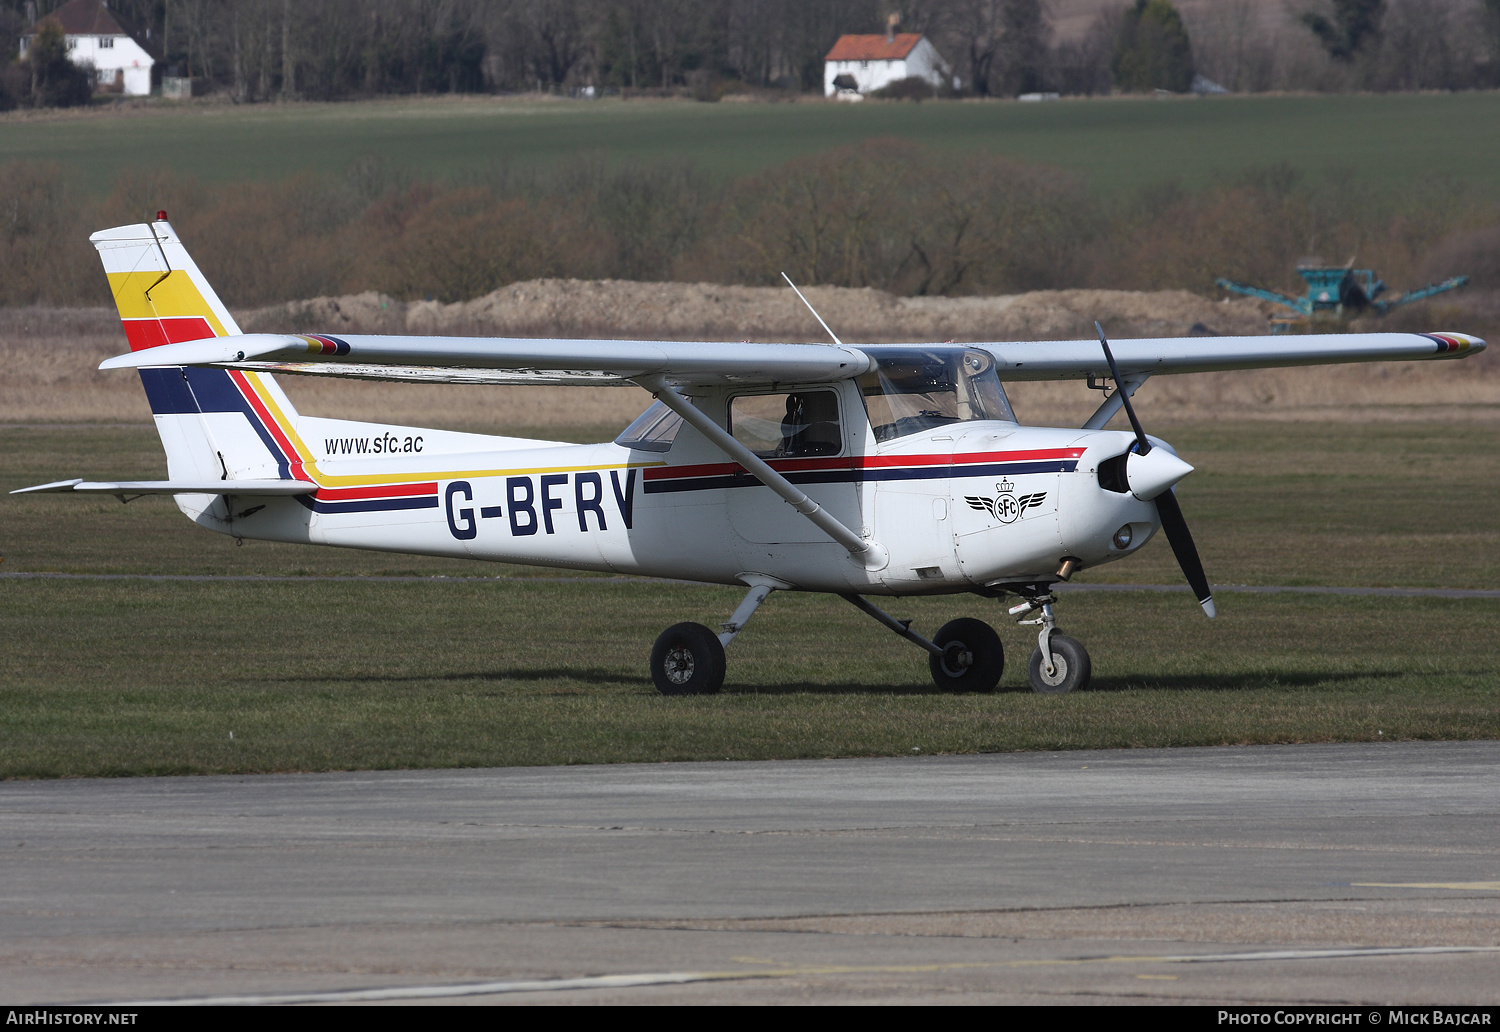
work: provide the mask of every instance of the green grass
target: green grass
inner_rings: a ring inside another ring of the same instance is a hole
[[[375,156],[396,168],[438,178],[478,174],[500,162],[553,165],[593,154],[628,160],[689,159],[716,176],[736,176],[827,148],[887,135],[942,148],[985,150],[1052,164],[1081,173],[1100,191],[1128,190],[1176,178],[1193,188],[1250,166],[1284,162],[1315,175],[1346,171],[1385,188],[1417,188],[1438,178],[1474,184],[1487,194],[1500,193],[1500,135],[1483,129],[1500,121],[1500,92],[1454,94],[1071,100],[1053,104],[982,102],[827,104],[698,104],[687,102],[528,102],[483,98],[406,100],[337,104],[172,107],[35,120],[15,116],[0,122],[0,161],[16,158],[60,161],[91,190],[104,191],[122,170],[171,168],[208,182],[277,179],[301,171],[338,172],[357,159]]]
[[[7,644],[0,667],[0,776],[70,776],[878,755],[1009,750],[1500,736],[1493,630],[1500,603],[1227,596],[1213,625],[1183,595],[1070,597],[1063,608],[1068,630],[1089,643],[1097,662],[1095,690],[1063,698],[1010,691],[985,696],[936,693],[921,654],[836,599],[807,595],[775,596],[730,650],[730,675],[723,695],[682,699],[660,698],[646,679],[646,652],[659,629],[680,619],[720,620],[738,597],[731,589],[628,583],[196,583],[48,581],[6,585],[0,620]],[[894,605],[928,631],[949,617],[997,607],[970,599],[937,599]],[[1003,686],[1018,688],[1032,640],[1008,626],[1002,630],[1011,659]]]
[[[606,579],[483,579],[462,574],[521,574],[521,569],[350,551],[233,542],[189,526],[168,501],[98,502],[58,497],[0,498],[0,569],[182,573],[455,574],[448,580],[265,582],[0,579],[0,778],[876,755],[1028,749],[1500,737],[1500,600],[1219,594],[1220,619],[1207,622],[1185,594],[1069,595],[1059,606],[1063,626],[1087,644],[1096,662],[1094,691],[1056,698],[1019,691],[1034,636],[1008,622],[996,604],[969,596],[891,601],[887,607],[928,633],[958,615],[979,615],[998,626],[1010,658],[1000,694],[944,695],[932,688],[923,655],[840,601],[822,595],[776,594],[731,647],[727,689],[718,697],[662,699],[648,682],[647,655],[657,633],[681,619],[717,624],[739,600],[734,589]],[[1449,424],[1212,424],[1164,431],[1200,469],[1182,488],[1183,504],[1215,582],[1500,586],[1495,435]],[[67,476],[161,476],[160,451],[150,428],[101,427],[0,430],[0,488]],[[1135,560],[1087,576],[1169,584],[1179,579],[1165,545],[1155,541]]]

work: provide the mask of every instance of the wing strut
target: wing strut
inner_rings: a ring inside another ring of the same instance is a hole
[[[846,548],[855,560],[871,571],[883,569],[888,564],[888,553],[881,545],[863,538],[830,514],[743,444],[735,439],[673,388],[660,373],[635,377],[636,382],[648,390],[766,486],[776,493],[836,542]]]
[[[1113,416],[1121,409],[1124,399],[1121,395],[1132,397],[1136,390],[1151,376],[1151,372],[1137,372],[1124,375],[1123,381],[1117,384],[1115,389],[1100,405],[1083,425],[1082,429],[1095,430],[1103,429]]]

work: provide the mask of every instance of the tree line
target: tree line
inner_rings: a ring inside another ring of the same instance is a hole
[[[1267,26],[1258,0],[1218,0],[1184,15],[1167,0],[1141,0],[1102,7],[1088,31],[1059,40],[1052,29],[1047,0],[296,0],[112,0],[111,10],[148,36],[166,71],[243,102],[301,98],[327,100],[386,94],[612,90],[627,94],[684,93],[708,101],[739,91],[820,92],[824,55],[841,33],[880,33],[895,13],[902,31],[925,33],[949,62],[963,95],[1007,96],[1036,91],[1084,94],[1161,89],[1186,91],[1199,75],[1234,91],[1460,89],[1500,85],[1500,0],[1290,0],[1285,16]],[[43,18],[63,0],[0,0],[0,42],[12,56],[33,15]],[[0,86],[0,103],[62,103],[70,94],[64,89],[37,92],[38,70],[11,67]]]
[[[831,150],[725,182],[681,161],[630,164],[591,159],[544,167],[496,165],[482,177],[456,184],[412,178],[371,158],[335,175],[302,175],[285,181],[205,185],[167,170],[124,170],[107,196],[81,195],[59,166],[24,162],[0,163],[0,305],[108,306],[111,299],[86,236],[97,227],[135,222],[163,207],[226,302],[235,308],[374,290],[402,300],[467,301],[518,281],[550,277],[777,285],[783,269],[799,283],[876,288],[904,295],[988,295],[1064,288],[1187,289],[1213,296],[1217,275],[1299,292],[1292,268],[1312,248],[1331,256],[1357,255],[1394,285],[1413,286],[1463,273],[1480,289],[1500,288],[1500,206],[1482,190],[1440,178],[1382,193],[1333,173],[1310,179],[1285,166],[1248,169],[1201,192],[1163,184],[1123,198],[1100,198],[1063,169],[981,154],[961,156],[889,138]]]

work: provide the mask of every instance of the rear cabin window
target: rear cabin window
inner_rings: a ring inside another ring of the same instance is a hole
[[[615,443],[635,450],[659,452],[669,451],[682,424],[682,417],[658,400],[631,423],[617,438]]]
[[[882,442],[949,424],[977,420],[1017,421],[1000,382],[993,358],[988,353],[972,349],[870,349],[866,352],[875,362],[875,367],[857,379],[876,441]]]
[[[842,452],[843,441],[836,394],[828,389],[774,394],[736,396],[730,403],[730,429],[732,436],[762,458],[833,456]]]

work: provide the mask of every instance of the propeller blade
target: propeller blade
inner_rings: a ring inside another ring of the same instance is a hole
[[[1151,446],[1134,410],[1129,393],[1125,390],[1118,366],[1113,356],[1101,325],[1096,321],[1096,330],[1120,398],[1138,441],[1138,453],[1144,456],[1151,451]]]
[[[1180,567],[1204,612],[1211,619],[1217,615],[1209,584],[1194,542],[1173,490],[1169,487],[1153,497],[1163,529]],[[1119,369],[1100,323],[1096,321],[1096,330],[1120,398],[1137,438],[1136,453],[1144,458],[1152,449],[1123,384]]]
[[[1173,491],[1168,490],[1156,497],[1155,502],[1164,532],[1182,570],[1198,601],[1209,618],[1216,617],[1216,610],[1207,578],[1189,529]]]

